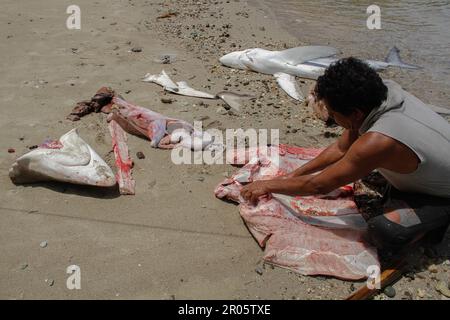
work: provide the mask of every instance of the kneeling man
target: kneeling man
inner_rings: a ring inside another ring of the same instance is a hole
[[[427,233],[432,233],[440,240],[445,233],[450,221],[450,124],[416,97],[405,91],[395,82],[388,80],[382,80],[378,74],[366,64],[355,58],[345,58],[330,66],[318,80],[314,92],[315,99],[326,107],[328,114],[339,125],[345,129],[340,138],[326,149],[317,157],[288,175],[279,179],[253,182],[242,189],[241,194],[244,198],[256,203],[259,197],[271,193],[278,193],[292,195],[304,195],[325,194],[339,187],[358,180],[376,170],[384,176],[391,186],[390,199],[402,199],[410,208],[385,209],[386,213],[368,221],[368,233],[371,241],[379,247],[400,248]]]

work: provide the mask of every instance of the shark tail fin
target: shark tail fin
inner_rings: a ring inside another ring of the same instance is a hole
[[[393,46],[395,47],[391,48],[385,60],[386,64],[387,63],[391,66],[395,66],[400,68],[413,69],[421,69],[422,67],[416,65],[408,64],[402,61],[402,60],[400,56],[400,51],[397,47]]]

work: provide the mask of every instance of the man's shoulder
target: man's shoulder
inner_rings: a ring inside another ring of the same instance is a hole
[[[349,151],[353,152],[361,157],[383,155],[385,155],[390,152],[394,151],[400,142],[388,136],[378,132],[369,131],[358,138],[352,146]]]

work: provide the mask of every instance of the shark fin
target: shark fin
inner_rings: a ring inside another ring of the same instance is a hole
[[[243,99],[254,99],[255,97],[251,95],[247,94],[243,94],[235,93],[227,91],[224,91],[217,93],[217,97],[218,97],[224,101],[227,105],[237,111],[241,111],[240,110],[241,103]]]
[[[189,86],[185,81],[179,81],[181,82],[177,82],[178,90],[176,93],[182,95],[196,97],[210,99],[216,99],[217,97],[218,96],[214,95],[200,91],[197,90],[190,87]]]
[[[274,78],[275,77],[278,84],[289,96],[298,101],[303,102],[305,99],[295,79],[295,76],[280,72],[274,74]]]
[[[411,69],[419,69],[423,67],[421,67],[416,65],[408,64],[403,62],[400,56],[400,51],[397,47],[393,46],[395,47],[391,48],[385,60],[385,62],[389,64],[390,66],[394,66],[402,68]]]
[[[298,47],[292,48],[277,52],[277,55],[286,62],[292,65],[297,65],[305,62],[310,60],[327,57],[333,56],[338,54],[338,50],[332,47],[326,46],[302,46]]]
[[[177,86],[170,78],[164,70],[162,70],[162,72],[158,75],[153,75],[149,73],[147,73],[144,77],[142,81],[145,82],[152,82],[164,87],[165,90],[173,92],[177,92],[178,91],[178,87]]]

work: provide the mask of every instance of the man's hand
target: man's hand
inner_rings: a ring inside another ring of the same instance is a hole
[[[255,206],[258,200],[261,196],[267,195],[271,192],[269,188],[270,180],[261,180],[259,181],[255,181],[243,187],[241,191],[241,195],[245,200],[250,201]]]

